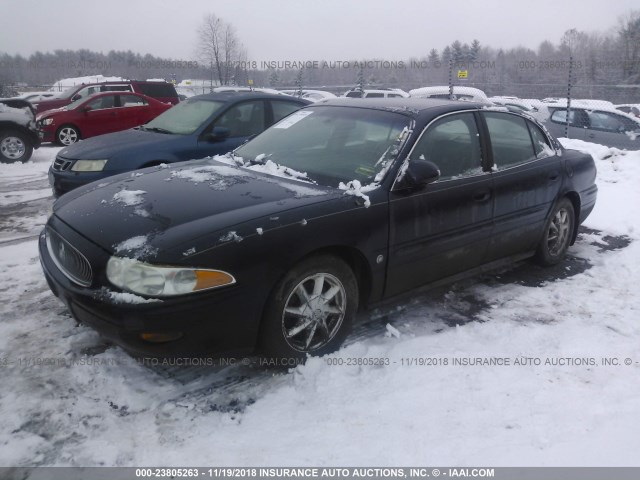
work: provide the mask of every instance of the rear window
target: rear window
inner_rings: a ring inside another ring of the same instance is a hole
[[[148,96],[155,98],[174,98],[178,96],[173,85],[168,83],[156,82],[158,83],[144,83],[136,84],[136,90]]]
[[[537,155],[533,148],[532,140],[526,122],[523,118],[514,115],[495,112],[484,113],[488,130],[490,135],[491,145],[495,166],[500,170],[524,163],[535,159]],[[541,144],[538,148],[542,149],[544,148]]]

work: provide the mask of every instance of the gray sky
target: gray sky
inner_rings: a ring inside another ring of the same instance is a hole
[[[608,32],[617,25],[618,17],[640,7],[638,0],[528,0],[436,1],[404,0],[398,3],[387,0],[175,0],[168,2],[153,0],[113,0],[97,3],[87,0],[1,0],[0,52],[28,55],[36,51],[85,48],[106,53],[110,50],[125,50],[182,60],[195,60],[196,31],[206,13],[214,13],[234,25],[249,54],[249,60],[350,60],[366,58],[401,60],[426,55],[431,48],[441,49],[458,38],[462,43],[478,38],[483,45],[508,48],[520,45],[535,49],[543,39],[558,42],[565,31],[572,28],[589,32]]]

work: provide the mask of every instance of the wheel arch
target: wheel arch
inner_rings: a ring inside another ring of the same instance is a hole
[[[574,223],[572,235],[570,245],[574,244],[576,240],[580,223],[581,202],[580,197],[578,193],[574,191],[571,191],[564,194],[563,198],[567,198],[572,203],[574,210]]]
[[[372,275],[371,267],[365,256],[361,251],[354,247],[346,246],[327,246],[309,253],[295,263],[297,263],[312,256],[321,255],[332,255],[344,261],[351,269],[355,276],[358,285],[359,301],[360,305],[366,304],[371,292],[372,286]]]
[[[353,272],[357,282],[358,288],[359,305],[364,305],[368,301],[372,288],[372,270],[364,254],[354,247],[343,245],[335,245],[318,248],[308,252],[289,264],[277,277],[270,287],[265,303],[262,307],[262,314],[261,323],[264,316],[264,312],[275,288],[278,284],[288,273],[293,268],[300,263],[314,256],[329,255],[336,257],[345,262]]]

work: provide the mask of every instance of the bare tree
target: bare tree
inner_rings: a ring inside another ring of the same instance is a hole
[[[198,30],[198,40],[197,49],[198,57],[212,69],[212,81],[215,75],[218,85],[228,85],[234,82],[236,69],[241,66],[242,61],[246,60],[246,51],[239,39],[233,26],[211,13],[205,16]]]
[[[622,48],[623,56],[623,77],[628,81],[636,82],[640,80],[640,11],[632,11],[621,19],[618,31]]]

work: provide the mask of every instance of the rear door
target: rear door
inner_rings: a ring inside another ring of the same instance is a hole
[[[410,159],[424,158],[437,164],[442,175],[436,182],[419,191],[391,191],[390,196],[390,243],[386,295],[393,295],[460,272],[479,265],[483,263],[492,230],[493,191],[491,174],[483,168],[482,152],[476,116],[472,111],[445,115],[431,123],[423,132],[409,155]]]
[[[487,253],[487,262],[517,254],[524,253],[535,249],[543,230],[544,223],[561,187],[562,175],[561,161],[551,147],[549,140],[539,127],[532,122],[518,115],[504,112],[482,112],[481,116],[485,121],[490,140],[489,145],[493,163],[494,211],[494,229]]]
[[[141,96],[133,94],[123,94],[118,96],[119,102],[119,108],[118,112],[119,116],[121,129],[129,129],[143,124],[154,118],[152,110],[149,106],[147,101]]]

